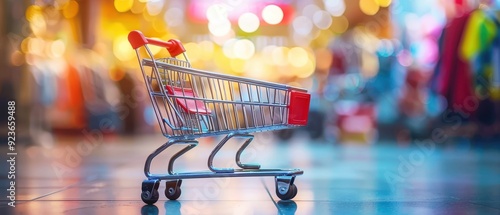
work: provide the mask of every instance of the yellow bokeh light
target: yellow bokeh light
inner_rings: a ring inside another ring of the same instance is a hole
[[[43,51],[44,47],[44,41],[42,39],[36,38],[31,38],[28,42],[28,52],[34,54],[41,55]]]
[[[283,20],[284,14],[282,10],[279,6],[273,5],[267,5],[263,10],[261,15],[262,15],[263,20],[267,23],[271,25],[275,25],[278,24]]]
[[[79,8],[79,4],[75,1],[69,1],[68,3],[64,5],[62,12],[64,17],[69,19],[74,17],[78,14]]]
[[[49,56],[51,56],[55,58],[59,58],[62,57],[65,52],[66,48],[66,44],[61,40],[56,40],[50,44],[49,52]]]
[[[305,65],[301,67],[298,71],[301,71],[297,73],[296,72],[296,76],[300,78],[307,78],[311,76],[314,72],[315,71],[315,67],[314,62],[310,61],[307,61]]]
[[[287,55],[288,55],[289,48],[285,47],[277,47],[273,49],[272,54],[272,58],[275,65],[284,66],[286,66],[288,63]]]
[[[377,2],[380,6],[381,7],[387,7],[391,5],[392,1],[393,0],[376,0]]]
[[[235,39],[232,39],[228,40],[224,43],[222,49],[223,47],[223,52],[224,56],[228,57],[229,58],[235,58],[235,53],[233,52],[234,48],[233,47],[237,40]]]
[[[376,2],[379,0],[360,0],[359,2],[359,6],[362,12],[366,14],[367,15],[374,15],[379,11],[380,7],[378,3]]]
[[[184,44],[184,49],[185,47],[186,51],[189,55],[189,60],[192,62],[197,62],[201,57],[201,50],[200,46],[196,43],[193,43],[192,42]]]
[[[134,3],[131,9],[130,9],[132,13],[136,14],[140,14],[143,13],[146,8],[146,4],[144,2],[140,1],[138,2],[134,2]]]
[[[201,57],[200,55],[201,60],[207,61],[213,58],[214,48],[214,43],[210,41],[203,41],[199,43],[200,49],[201,47],[201,53],[200,51]]]
[[[38,14],[34,14],[31,18],[32,20],[30,23],[30,27],[32,31],[36,36],[40,36],[41,34],[45,33],[46,29],[47,26],[46,21],[43,15],[36,13]]]
[[[349,23],[348,19],[344,16],[340,16],[342,17],[334,17],[333,22],[331,28],[334,33],[341,34],[345,32],[348,28],[349,27]]]
[[[119,12],[125,12],[131,9],[133,5],[134,1],[135,0],[114,0],[114,5],[115,9]]]
[[[33,21],[33,17],[36,15],[40,15],[41,13],[41,7],[36,5],[32,5],[30,6],[26,9],[25,16],[28,21],[31,22]]]
[[[134,58],[135,54],[134,50],[131,48],[127,38],[127,35],[122,35],[117,37],[116,37],[114,41],[113,42],[113,53],[115,57],[121,61],[126,61],[130,60]]]
[[[246,61],[242,59],[231,59],[230,62],[231,71],[236,74],[242,74],[244,72],[245,66]]]
[[[273,52],[276,47],[277,49],[277,46],[273,45],[268,45],[270,46],[266,46],[262,49],[261,53],[263,60],[264,63],[268,65],[274,65],[273,56]]]
[[[308,58],[308,54],[306,50],[300,47],[294,47],[289,50],[287,57],[290,64],[295,67],[301,67],[305,65],[306,65],[309,60]]]
[[[240,39],[242,40],[238,40],[234,43],[233,50],[233,54],[234,54],[236,58],[245,59],[247,60],[251,58],[255,53],[255,48],[254,43],[247,39]]]
[[[215,63],[216,67],[217,67],[223,71],[225,72],[229,72],[231,69],[230,64],[228,63],[230,59],[220,50],[213,52],[213,59]]]

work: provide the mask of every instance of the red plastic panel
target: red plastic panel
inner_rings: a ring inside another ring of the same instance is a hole
[[[178,105],[187,113],[194,114],[199,113],[197,114],[202,114],[207,115],[211,114],[211,110],[209,108],[205,108],[205,106],[204,102],[200,100],[188,99],[180,98],[176,98],[175,100]],[[192,89],[188,88],[182,88],[169,86],[165,86],[168,92],[168,94],[178,96],[190,97],[197,98],[197,97]]]
[[[307,93],[295,91],[291,91],[290,94],[289,114],[288,119],[288,124],[293,125],[299,125],[304,126],[306,125],[308,121],[308,117],[310,102],[311,95]]]

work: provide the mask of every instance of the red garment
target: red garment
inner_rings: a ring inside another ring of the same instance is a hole
[[[462,110],[466,113],[472,113],[474,110],[463,108],[471,99],[476,99],[473,89],[473,77],[471,68],[469,64],[466,60],[460,58],[459,51],[459,47],[461,44],[461,40],[465,26],[471,14],[470,12],[452,20],[444,29],[443,48],[441,55],[440,73],[438,91],[447,98],[448,104],[448,109],[458,109]]]

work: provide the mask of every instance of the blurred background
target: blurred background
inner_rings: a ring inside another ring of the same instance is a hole
[[[182,41],[194,68],[288,84],[308,89],[312,94],[309,125],[301,130],[275,132],[276,137],[285,140],[303,135],[318,141],[339,144],[375,144],[384,141],[406,146],[416,138],[438,138],[437,143],[469,146],[474,140],[491,145],[500,138],[500,41],[497,0],[431,0],[409,1],[387,0],[186,0],[119,0],[109,1],[87,0],[9,0],[0,2],[0,66],[0,102],[5,108],[9,99],[16,99],[18,137],[25,143],[51,145],[58,136],[81,136],[87,131],[97,129],[109,136],[145,135],[160,132],[147,94],[135,54],[127,40],[128,32],[140,29],[146,36],[166,40],[174,38]],[[166,49],[152,49],[156,56],[168,56]],[[112,126],[101,127],[101,119],[107,119]]]

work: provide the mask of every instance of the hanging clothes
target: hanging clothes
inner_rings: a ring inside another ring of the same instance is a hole
[[[461,57],[459,50],[460,45],[465,26],[471,14],[470,12],[459,17],[455,18],[444,28],[442,48],[440,52],[440,59],[437,77],[437,92],[444,96],[448,102],[448,109],[455,110],[459,109],[465,113],[463,114],[470,114],[475,111],[469,108],[463,108],[468,100],[475,97],[472,87],[472,73],[469,62]]]

